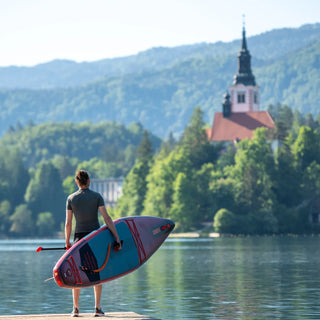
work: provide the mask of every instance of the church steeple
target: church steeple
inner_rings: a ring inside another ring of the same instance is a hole
[[[246,86],[255,86],[256,84],[254,75],[252,74],[251,67],[251,56],[249,51],[247,48],[246,36],[245,31],[245,26],[243,26],[242,37],[242,43],[240,51],[238,55],[238,68],[237,73],[234,77],[234,80],[233,85],[242,84]]]
[[[241,48],[238,57],[238,68],[237,73],[234,78],[234,82],[229,91],[224,94],[222,105],[222,112],[215,113],[212,128],[206,130],[209,141],[230,142],[234,142],[245,139],[251,139],[254,135],[254,130],[260,127],[265,127],[271,129],[275,128],[274,123],[268,112],[259,110],[259,94],[260,88],[256,85],[254,77],[251,70],[251,57],[247,45],[245,27],[243,24]]]
[[[247,46],[245,25],[243,24],[241,49],[237,57],[238,61],[238,67],[236,75],[235,74],[233,84],[230,88],[231,104],[231,113],[240,112],[259,111],[259,86],[256,85],[255,78],[252,72],[251,67],[251,56]]]

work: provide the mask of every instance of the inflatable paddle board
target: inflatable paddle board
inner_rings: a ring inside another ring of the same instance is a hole
[[[122,250],[118,250],[114,242],[114,238],[106,225],[103,226],[89,234],[74,245],[62,256],[56,264],[53,270],[53,275],[56,282],[60,287],[69,288],[84,287],[88,287],[112,280],[125,275],[135,270],[148,260],[154,252],[158,249],[168,236],[175,226],[174,222],[170,220],[156,217],[138,216],[121,218],[114,221],[115,226],[122,244]]]

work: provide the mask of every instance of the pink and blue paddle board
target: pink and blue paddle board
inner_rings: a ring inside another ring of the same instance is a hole
[[[122,250],[118,250],[114,242],[114,238],[106,225],[103,226],[89,234],[74,245],[59,259],[53,270],[54,279],[59,286],[65,288],[88,287],[112,280],[125,275],[137,269],[148,260],[151,256],[162,244],[174,228],[175,224],[172,220],[155,217],[141,216],[120,218],[114,221],[120,239],[122,243]]]

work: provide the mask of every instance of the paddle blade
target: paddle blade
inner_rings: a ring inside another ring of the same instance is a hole
[[[36,250],[36,252],[39,252],[43,250],[43,248],[42,247],[38,247]]]

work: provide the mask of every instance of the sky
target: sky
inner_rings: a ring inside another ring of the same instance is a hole
[[[299,27],[304,24],[320,22],[320,0],[155,0],[0,0],[0,66],[30,66],[51,61],[55,59],[67,59],[79,62],[97,60],[132,55],[151,48],[160,46],[169,47],[204,42],[213,43],[219,41],[228,42],[241,37],[243,21],[245,15],[246,35],[248,37],[275,29],[287,27]]]

